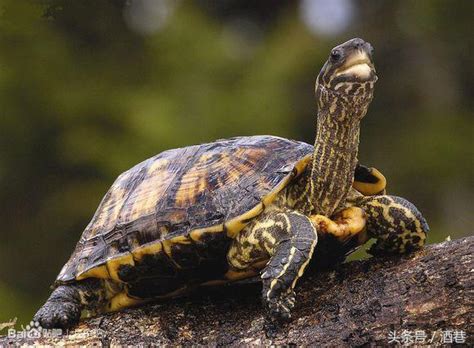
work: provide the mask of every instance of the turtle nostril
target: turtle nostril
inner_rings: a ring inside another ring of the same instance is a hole
[[[359,38],[355,38],[354,40],[353,38],[353,43],[355,48],[357,49],[362,48],[362,47],[365,43],[365,41]]]

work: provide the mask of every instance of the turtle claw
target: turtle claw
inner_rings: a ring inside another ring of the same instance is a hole
[[[264,327],[266,337],[270,339],[274,339],[282,327],[291,320],[291,311],[295,305],[295,295],[294,291],[289,291],[291,292],[281,294],[278,298],[266,299],[267,316]]]
[[[267,307],[268,313],[271,319],[275,320],[278,322],[286,322],[291,320],[291,311],[295,305],[295,292],[291,291],[287,293],[283,293],[277,298],[267,300]]]
[[[78,323],[80,318],[81,310],[80,306],[78,304],[71,302],[65,302],[47,301],[38,311],[34,316],[33,320],[39,323],[42,328],[48,328],[46,329],[55,328],[67,329]]]

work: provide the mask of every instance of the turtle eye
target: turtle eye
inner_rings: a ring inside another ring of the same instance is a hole
[[[330,57],[332,62],[337,62],[342,58],[342,54],[340,50],[336,49],[335,49],[331,51]]]

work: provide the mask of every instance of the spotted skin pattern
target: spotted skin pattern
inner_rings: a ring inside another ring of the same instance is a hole
[[[370,238],[376,238],[376,242],[369,251],[372,255],[380,255],[390,253],[397,254],[401,254],[419,249],[425,244],[427,232],[429,232],[429,228],[427,222],[415,206],[404,198],[386,195],[379,195],[375,196],[361,198],[358,204],[367,213],[367,230]]]
[[[316,228],[308,217],[298,212],[274,208],[270,208],[256,219],[233,241],[228,253],[228,260],[230,267],[228,277],[235,279],[249,277],[248,270],[264,266],[261,278],[263,282],[262,296],[271,316],[283,319],[290,319],[290,312],[294,305],[294,288],[298,279],[303,275],[304,271],[310,260],[317,242],[318,237]]]
[[[181,296],[199,286],[220,284],[260,275],[263,284],[262,299],[271,320],[288,320],[295,303],[295,285],[314,256],[323,255],[329,263],[340,261],[340,257],[372,238],[377,238],[372,253],[403,253],[423,246],[429,226],[414,206],[402,198],[379,194],[385,192],[385,178],[377,170],[358,165],[359,123],[366,113],[373,96],[374,83],[377,79],[371,58],[371,46],[360,39],[353,39],[335,48],[317,78],[315,88],[318,106],[317,129],[314,146],[273,136],[240,137],[166,151],[139,164],[119,176],[105,196],[92,220],[83,233],[70,259],[62,269],[55,283],[56,288],[34,318],[45,328],[58,327],[67,328],[77,323],[80,317],[135,306],[150,300]]]

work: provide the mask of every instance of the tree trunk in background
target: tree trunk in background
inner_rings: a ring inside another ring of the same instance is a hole
[[[430,246],[413,255],[351,262],[340,266],[335,270],[305,276],[297,288],[297,302],[292,322],[270,333],[266,326],[260,301],[260,286],[255,284],[237,285],[201,291],[188,298],[124,311],[91,319],[82,323],[72,335],[53,338],[25,339],[0,337],[0,345],[29,343],[54,344],[174,344],[232,345],[253,344],[263,345],[276,344],[286,344],[332,346],[387,345],[390,341],[410,343],[417,339],[419,343],[439,344],[443,341],[474,343],[474,266],[472,256],[474,249],[474,236]]]

